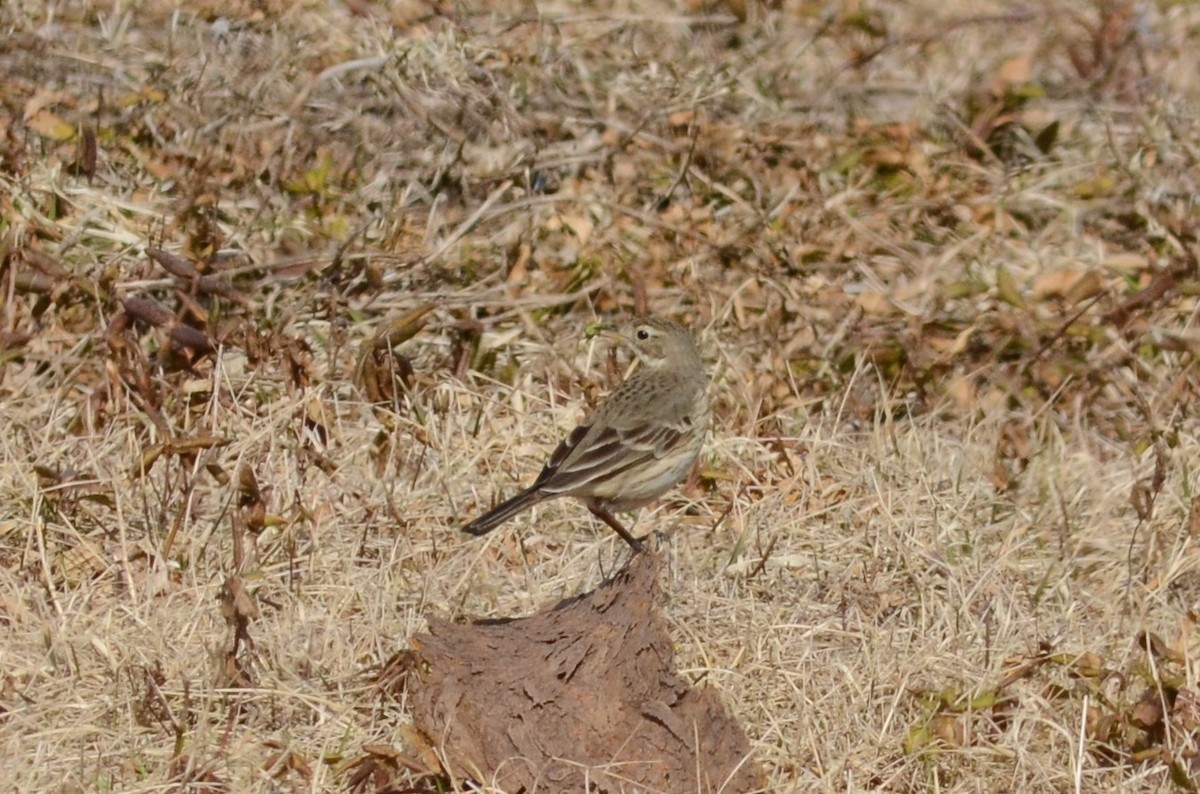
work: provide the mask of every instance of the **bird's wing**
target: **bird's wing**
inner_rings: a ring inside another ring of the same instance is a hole
[[[599,478],[610,477],[655,459],[662,459],[677,444],[686,432],[686,428],[669,426],[656,422],[639,424],[626,428],[605,427],[598,429],[586,424],[578,427],[557,447],[535,484],[535,488],[545,493],[571,493]]]

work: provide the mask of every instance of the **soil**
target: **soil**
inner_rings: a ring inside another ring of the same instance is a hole
[[[728,794],[765,790],[764,774],[752,759],[746,735],[712,691],[693,688],[675,671],[673,641],[666,629],[657,579],[662,557],[651,550],[633,557],[614,577],[591,592],[527,618],[459,624],[431,618],[429,633],[413,639],[421,659],[422,678],[412,689],[412,711],[416,726],[434,745],[443,747],[447,773],[453,778],[468,776],[512,792],[724,792]]]

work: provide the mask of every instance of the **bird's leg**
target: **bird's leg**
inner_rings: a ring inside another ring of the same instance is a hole
[[[644,547],[641,541],[633,536],[607,509],[597,504],[589,502],[587,506],[591,513],[602,520],[610,527],[624,540],[630,545],[635,554],[643,551]]]

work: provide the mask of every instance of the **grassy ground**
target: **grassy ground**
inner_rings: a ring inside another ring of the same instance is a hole
[[[1193,791],[1200,715],[1194,610],[1200,597],[1196,219],[1200,6],[1181,2],[781,2],[751,6],[622,2],[463,5],[414,2],[66,2],[15,0],[0,7],[0,751],[13,791],[379,791],[406,786],[404,692],[381,684],[377,671],[431,615],[521,615],[592,587],[623,560],[623,544],[573,503],[549,503],[481,541],[459,536],[456,526],[534,476],[554,443],[619,377],[619,364],[581,333],[596,316],[646,310],[688,321],[703,338],[719,420],[697,477],[641,517],[638,530],[670,533],[669,614],[685,675],[717,690],[743,723],[776,791]]]

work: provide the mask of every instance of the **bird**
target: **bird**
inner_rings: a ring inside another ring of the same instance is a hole
[[[612,514],[634,510],[654,500],[688,475],[704,444],[712,417],[707,394],[707,378],[696,342],[686,328],[670,320],[656,317],[636,317],[615,329],[613,322],[599,324],[610,335],[616,331],[639,362],[638,368],[606,398],[558,445],[532,485],[462,527],[463,532],[480,537],[519,513],[543,501],[567,495],[583,501],[591,513],[608,525],[637,553],[643,549],[643,544]]]

